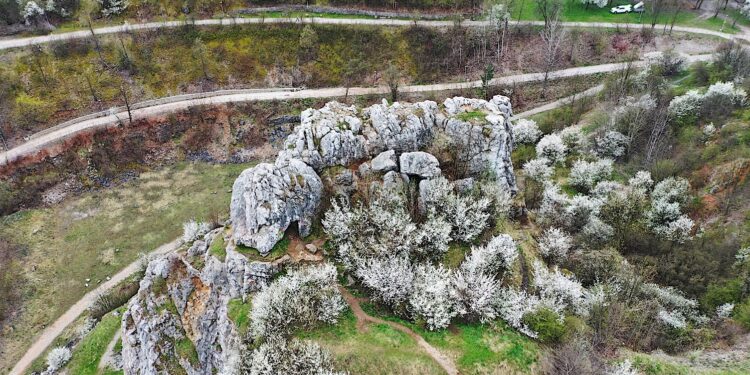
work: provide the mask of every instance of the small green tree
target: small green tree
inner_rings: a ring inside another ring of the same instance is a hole
[[[308,24],[302,30],[300,34],[299,43],[299,57],[301,64],[312,60],[316,57],[317,53],[318,45],[318,36],[315,30],[312,26]]]
[[[481,77],[482,84],[481,91],[483,96],[485,100],[489,100],[489,88],[491,80],[494,78],[494,66],[491,64],[487,64]]]
[[[402,79],[402,72],[394,63],[390,63],[386,69],[383,74],[384,79],[389,88],[391,96],[391,101],[395,103],[398,99],[398,92]]]
[[[191,50],[193,56],[200,64],[203,74],[204,78],[206,81],[210,80],[208,69],[209,52],[207,47],[200,38],[194,40]]]

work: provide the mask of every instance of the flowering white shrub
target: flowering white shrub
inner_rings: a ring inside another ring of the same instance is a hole
[[[633,177],[628,180],[628,185],[635,189],[642,190],[644,192],[648,192],[653,186],[654,182],[649,171],[638,171]]]
[[[735,87],[734,82],[717,82],[710,86],[703,97],[703,105],[715,107],[721,109],[730,108],[734,106],[740,106],[745,103],[746,93],[743,88]]]
[[[330,355],[314,341],[303,341],[296,339],[289,340],[278,338],[273,338],[262,343],[257,349],[247,352],[243,359],[240,374],[245,375],[274,375],[278,374],[293,375],[331,375],[346,374],[334,371],[333,361]]]
[[[735,305],[732,303],[726,303],[721,305],[716,308],[716,315],[718,319],[725,319],[730,317],[734,309]]]
[[[380,259],[368,259],[358,266],[356,271],[356,275],[366,287],[372,290],[375,298],[391,306],[398,306],[402,304],[406,301],[410,294],[414,278],[414,270],[410,261],[405,257],[395,257],[388,259],[384,258]]]
[[[538,158],[530,160],[523,165],[523,171],[525,176],[530,179],[540,182],[547,180],[551,177],[554,172],[554,168],[550,166],[550,161],[545,158]]]
[[[670,202],[675,202],[681,205],[686,203],[688,201],[689,193],[689,182],[683,178],[668,177],[657,184],[654,188],[651,195],[653,201]]]
[[[544,232],[539,241],[539,253],[546,258],[550,258],[558,261],[567,258],[568,253],[573,245],[572,238],[559,228],[550,228]]]
[[[483,181],[480,185],[480,189],[482,196],[487,197],[491,200],[492,206],[492,210],[497,218],[507,217],[512,205],[513,197],[510,190],[505,185],[499,184],[494,181]]]
[[[703,129],[703,134],[705,138],[710,138],[714,136],[716,132],[716,128],[714,124],[712,123],[708,123],[710,124],[705,125]]]
[[[685,179],[670,177],[658,183],[654,188],[651,194],[652,199],[651,208],[646,214],[647,225],[654,233],[665,238],[666,240],[682,242],[688,238],[694,224],[690,218],[683,214],[681,214],[680,207],[687,202],[689,195],[688,196],[689,184]]]
[[[581,233],[583,242],[592,247],[600,247],[609,241],[614,236],[614,229],[608,224],[603,221],[596,215],[590,215],[587,223],[583,227]]]
[[[736,262],[734,262],[738,265],[740,265],[750,260],[750,247],[740,248],[735,256]]]
[[[203,222],[198,223],[194,220],[190,220],[190,221],[183,223],[183,234],[182,238],[184,243],[189,243],[194,241],[200,237],[208,233],[211,229],[211,225],[207,223]]]
[[[47,370],[51,372],[55,372],[63,367],[70,359],[72,354],[70,350],[66,347],[56,347],[49,352],[47,356]]]
[[[607,375],[639,375],[641,374],[638,370],[634,368],[630,360],[627,359],[622,362],[613,366],[608,370]]]
[[[564,220],[563,216],[566,208],[570,201],[567,195],[563,194],[557,184],[550,182],[546,182],[544,191],[543,191],[541,204],[537,210],[537,220],[540,224],[547,225],[564,225]]]
[[[451,239],[450,235],[452,228],[450,224],[441,216],[430,214],[425,222],[419,226],[416,243],[417,243],[416,252],[424,255],[432,259],[439,259],[447,252],[449,243]]]
[[[451,272],[440,264],[437,268],[429,264],[418,266],[416,269],[412,293],[409,299],[409,310],[416,318],[424,321],[428,329],[432,330],[444,328],[449,325],[451,320],[457,313],[454,300],[452,295]]]
[[[530,337],[536,338],[538,334],[524,324],[523,319],[524,315],[534,312],[539,308],[540,304],[538,297],[530,295],[523,291],[509,288],[502,288],[499,293],[496,303],[496,310],[498,315],[509,325]]]
[[[542,133],[539,129],[536,122],[532,120],[522,119],[518,119],[515,123],[512,128],[512,132],[515,143],[520,144],[534,144],[541,137]]]
[[[664,310],[660,310],[658,314],[658,318],[664,323],[669,326],[678,329],[682,329],[686,327],[687,323],[685,318],[683,314],[677,311],[672,311],[672,312]]]
[[[584,145],[585,139],[586,139],[583,133],[579,127],[567,127],[558,132],[561,138],[568,149],[574,151],[580,150]]]
[[[625,192],[625,187],[621,183],[614,181],[602,181],[597,183],[595,187],[591,190],[591,194],[595,197],[599,199],[605,199],[613,194],[620,194]]]
[[[691,90],[684,94],[685,95],[678,96],[672,99],[668,107],[668,113],[671,118],[677,121],[682,121],[696,116],[700,113],[703,100],[703,95],[697,90]]]
[[[625,155],[629,141],[628,137],[616,131],[608,131],[596,139],[596,153],[601,157],[619,158]]]
[[[453,273],[452,286],[452,297],[456,304],[456,310],[459,315],[470,315],[478,318],[480,321],[485,322],[495,319],[497,315],[495,308],[496,292],[498,288],[498,284],[492,276],[481,273],[467,273],[460,270]]]
[[[128,8],[129,4],[129,0],[97,0],[100,6],[102,15],[106,17],[120,14]]]
[[[655,298],[666,308],[678,310],[688,313],[697,308],[698,304],[695,300],[687,298],[678,290],[672,287],[664,287],[651,283],[645,283],[640,289],[646,296]]]
[[[591,189],[599,182],[610,178],[613,170],[613,161],[610,159],[602,159],[591,162],[584,161],[579,159],[580,160],[575,161],[571,169],[568,182],[573,186],[587,191]]]
[[[319,322],[336,323],[338,316],[345,310],[346,305],[336,285],[336,268],[331,264],[327,263],[321,265],[304,267],[294,270],[272,282],[269,286],[258,292],[253,299],[250,330],[254,338],[265,338],[284,335],[290,332],[298,326],[310,327]]]
[[[507,270],[511,266],[518,256],[517,246],[514,240],[508,234],[501,234],[491,239],[485,246],[473,247],[471,252],[461,264],[460,269],[467,274],[478,274],[482,273],[493,276],[502,270]]]
[[[549,159],[553,163],[560,163],[564,161],[567,151],[567,147],[564,143],[559,135],[552,133],[544,136],[536,145],[536,151],[537,157]]]
[[[39,16],[44,16],[45,12],[37,3],[37,2],[32,0],[27,2],[22,8],[20,14],[24,21],[28,25]]]
[[[538,293],[541,305],[554,311],[562,316],[563,312],[567,309],[571,309],[579,315],[586,315],[588,312],[588,304],[586,300],[586,292],[584,287],[576,280],[574,276],[568,276],[561,273],[556,266],[551,272],[541,261],[535,261],[533,265],[534,275],[533,284]]]
[[[599,199],[585,195],[581,195],[579,194],[570,199],[568,204],[564,211],[564,223],[570,228],[574,230],[582,229],[584,226],[590,222],[592,216],[597,216],[604,202]]]
[[[411,220],[403,205],[397,201],[390,202],[384,199],[380,198],[370,202],[369,206],[359,205],[354,208],[344,202],[334,202],[322,221],[323,226],[331,241],[336,247],[338,257],[347,269],[354,270],[359,263],[365,259],[398,256],[407,256],[416,246],[420,238],[418,228]]]
[[[430,180],[430,187],[424,197],[424,205],[435,214],[443,217],[452,225],[451,239],[467,242],[472,240],[487,227],[490,214],[491,201],[487,197],[477,198],[470,196],[460,195],[456,193],[448,180],[443,177],[440,177]]]

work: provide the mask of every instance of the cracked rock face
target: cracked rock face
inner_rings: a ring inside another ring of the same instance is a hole
[[[238,244],[257,249],[263,255],[268,254],[276,243],[283,237],[284,232],[292,222],[297,222],[300,235],[305,236],[309,234],[311,223],[322,194],[322,183],[320,178],[312,168],[300,160],[292,159],[287,161],[277,160],[276,164],[263,163],[244,171],[234,183],[230,207],[230,216],[234,231],[233,235]]]
[[[428,153],[419,151],[421,152],[410,152],[401,154],[399,159],[400,163],[401,173],[409,175],[416,175],[422,178],[430,178],[439,176],[441,173],[439,162],[436,157]]]
[[[246,257],[234,250],[232,243],[226,247],[226,258],[223,262],[210,254],[187,255],[171,254],[150,262],[140,283],[139,292],[130,302],[122,318],[122,362],[124,373],[146,375],[180,373],[185,372],[190,375],[218,373],[229,366],[241,347],[242,334],[228,316],[228,302],[234,299],[244,300],[267,284],[279,270],[286,258],[273,262],[248,261]],[[194,243],[210,243],[223,233],[224,228],[220,228]],[[203,269],[196,269],[188,259],[203,258]]]
[[[381,153],[371,160],[371,170],[378,172],[387,172],[395,170],[398,168],[396,155],[394,150],[389,150]]]

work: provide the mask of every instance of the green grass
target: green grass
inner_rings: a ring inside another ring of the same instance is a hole
[[[192,364],[198,364],[199,362],[198,354],[196,350],[194,345],[190,339],[186,338],[182,338],[175,342],[175,347],[176,355],[187,360]]]
[[[487,114],[485,112],[477,110],[473,111],[462,112],[456,116],[457,118],[463,121],[475,121],[484,120]]]
[[[210,254],[214,255],[217,258],[223,262],[227,254],[226,251],[226,246],[224,238],[223,233],[219,233],[214,239],[209,249]]]
[[[458,268],[461,263],[469,252],[471,246],[467,244],[455,242],[449,244],[448,252],[445,255],[443,263],[446,267],[453,269]]]
[[[281,240],[278,241],[271,250],[269,254],[265,256],[260,255],[259,251],[257,249],[238,244],[236,247],[236,251],[242,254],[252,261],[254,260],[261,261],[270,261],[275,260],[281,257],[286,253],[290,243],[290,238],[286,235],[284,235]]]
[[[351,311],[347,310],[337,324],[324,326],[311,331],[298,332],[296,336],[303,339],[309,339],[317,342],[330,351],[334,358],[336,368],[354,374],[440,374],[444,373],[437,363],[424,353],[414,340],[405,334],[395,330],[388,325],[378,324],[369,324],[364,331],[357,331],[356,318]]]
[[[84,375],[96,375],[99,373],[98,366],[101,358],[104,354],[107,347],[112,340],[120,326],[120,317],[113,314],[108,314],[100,321],[92,331],[87,334],[79,344],[75,347],[70,361],[67,366],[69,374]]]
[[[651,14],[649,8],[641,15],[637,13],[619,14],[610,14],[610,8],[618,5],[631,4],[626,0],[614,0],[610,6],[599,8],[592,4],[587,10],[585,5],[576,0],[565,0],[562,15],[562,21],[579,22],[602,22],[625,23],[636,23],[651,24]],[[679,12],[675,21],[675,25],[695,27],[730,33],[738,32],[738,28],[731,28],[731,22],[724,23],[720,18],[699,19],[699,12],[684,10]],[[519,13],[522,20],[537,20],[541,19],[535,12],[536,1],[526,0],[517,3],[512,12],[512,19],[519,19]],[[657,24],[671,24],[673,14],[666,12],[658,17]],[[663,30],[658,27],[658,31]]]
[[[71,198],[56,206],[23,211],[0,219],[0,236],[5,236],[28,250],[22,261],[29,281],[23,288],[23,309],[13,323],[14,330],[0,337],[0,346],[4,346],[4,354],[0,360],[0,372],[13,365],[44,326],[48,326],[73,304],[99,283],[139,258],[139,254],[147,252],[180,236],[182,231],[182,223],[192,218],[199,220],[207,219],[212,212],[227,213],[229,205],[230,195],[228,188],[241,171],[251,165],[218,165],[181,163],[159,171],[144,173],[137,179],[115,188],[87,193]],[[89,288],[84,286],[86,278],[92,279]]]
[[[417,333],[432,345],[456,358],[456,363],[462,374],[473,374],[492,373],[492,371],[502,370],[506,373],[529,373],[533,371],[539,356],[539,347],[535,342],[510,328],[502,322],[493,322],[486,324],[458,322],[448,330],[430,331],[423,328],[418,325],[390,314],[385,310],[371,303],[365,303],[361,306],[368,314],[405,325]]]
[[[250,322],[250,312],[252,308],[252,300],[249,299],[243,303],[241,298],[233,299],[228,302],[228,309],[227,314],[229,318],[235,325],[241,337],[243,337],[248,330]]]

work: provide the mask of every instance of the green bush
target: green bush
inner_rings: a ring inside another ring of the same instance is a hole
[[[43,123],[49,120],[54,112],[53,104],[36,97],[30,96],[26,93],[22,93],[15,98],[15,109],[14,116],[17,122],[23,126],[30,126],[36,123]]]
[[[742,281],[739,278],[721,282],[711,283],[708,287],[706,293],[700,298],[701,305],[707,313],[713,313],[717,307],[726,303],[735,303],[739,302],[742,296],[742,289],[743,285]]]
[[[741,304],[735,306],[733,317],[736,321],[745,327],[745,328],[750,329],[750,297]]]
[[[535,312],[527,314],[523,317],[523,322],[533,330],[538,333],[538,339],[544,343],[559,343],[566,333],[566,327],[564,323],[560,322],[558,314],[546,307]]]

